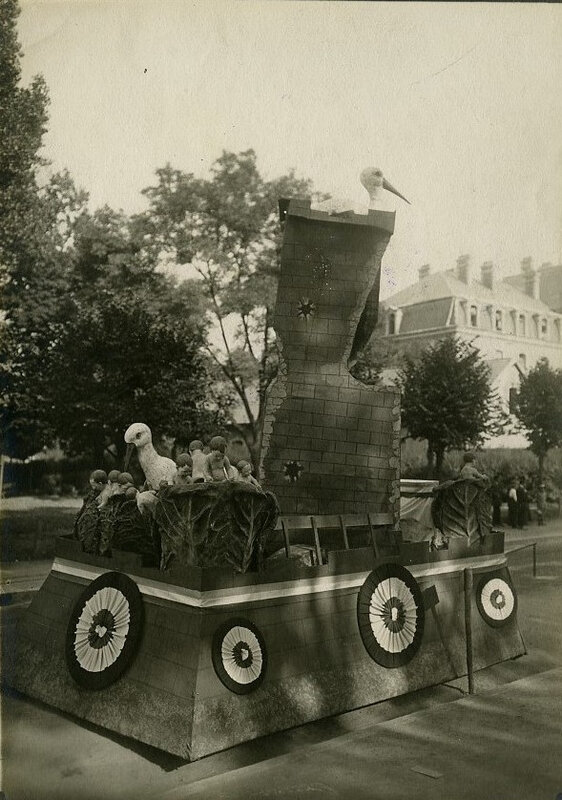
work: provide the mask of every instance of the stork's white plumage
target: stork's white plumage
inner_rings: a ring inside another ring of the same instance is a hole
[[[409,201],[392,186],[384,177],[382,171],[376,167],[368,167],[363,170],[360,175],[360,181],[369,194],[369,209],[376,209],[381,207],[382,203],[382,191],[387,190],[399,197],[409,204]]]
[[[360,173],[360,181],[369,194],[369,204],[356,202],[357,201],[341,198],[331,198],[327,200],[311,204],[311,210],[324,212],[333,215],[343,215],[351,213],[360,214],[367,214],[369,210],[384,208],[383,190],[389,191],[409,203],[407,199],[394,188],[384,177],[382,170],[376,167],[367,167]]]
[[[173,460],[158,454],[152,443],[152,436],[150,428],[145,423],[134,423],[126,430],[124,438],[129,448],[136,447],[140,466],[144,473],[146,481],[152,489],[157,490],[163,481],[171,485],[178,470]]]

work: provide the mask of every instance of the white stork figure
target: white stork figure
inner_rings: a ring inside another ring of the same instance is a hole
[[[161,456],[157,453],[152,443],[152,436],[150,428],[145,423],[134,423],[126,430],[124,438],[128,446],[125,464],[126,469],[134,447],[137,448],[138,459],[146,480],[151,489],[158,490],[162,481],[172,484],[177,471],[176,463],[169,458]]]
[[[408,200],[399,192],[384,178],[382,170],[376,167],[370,167],[363,169],[360,175],[360,181],[369,194],[369,209],[375,209],[380,208],[382,195],[382,190],[387,190],[404,200],[406,203],[410,204]]]
[[[311,210],[322,211],[334,215],[343,215],[351,213],[362,214],[367,214],[369,210],[379,209],[383,206],[382,191],[386,190],[396,195],[409,204],[409,201],[384,178],[382,170],[376,167],[367,167],[360,173],[360,181],[369,194],[369,204],[361,204],[349,199],[337,198],[331,198],[322,202],[311,203]]]

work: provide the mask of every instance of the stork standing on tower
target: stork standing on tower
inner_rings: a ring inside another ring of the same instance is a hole
[[[377,167],[367,167],[360,173],[360,182],[369,194],[369,205],[363,204],[348,199],[333,197],[324,201],[311,203],[311,211],[321,211],[334,215],[343,215],[352,213],[361,214],[366,214],[371,210],[380,209],[383,205],[383,190],[391,192],[409,204],[408,200],[385,178],[381,169]]]

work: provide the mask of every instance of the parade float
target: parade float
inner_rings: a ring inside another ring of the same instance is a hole
[[[225,473],[224,480],[178,481],[182,467],[152,452],[148,427],[134,423],[127,433],[145,473],[147,491],[139,492],[126,482],[102,503],[84,508],[77,521],[78,536],[60,539],[51,572],[20,622],[12,663],[4,665],[7,682],[22,692],[97,725],[191,760],[260,736],[454,679],[526,652],[518,627],[516,593],[507,568],[502,532],[493,530],[486,486],[479,480],[462,479],[416,493],[430,509],[422,525],[400,525],[400,396],[394,387],[362,385],[350,372],[377,321],[381,259],[394,228],[395,214],[375,209],[315,208],[307,200],[280,201],[284,235],[274,324],[281,353],[278,377],[268,396],[258,486]],[[383,180],[378,171],[365,181],[372,199]]]

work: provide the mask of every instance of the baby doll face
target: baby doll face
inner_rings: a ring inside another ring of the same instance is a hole
[[[243,477],[247,477],[251,475],[251,465],[249,464],[245,464],[240,470],[240,472]]]
[[[182,477],[191,476],[192,470],[192,469],[191,465],[187,464],[181,466],[178,466],[177,473],[177,474]]]
[[[106,485],[105,482],[96,480],[95,479],[91,477],[89,481],[91,488],[98,493],[101,492],[105,485]]]

